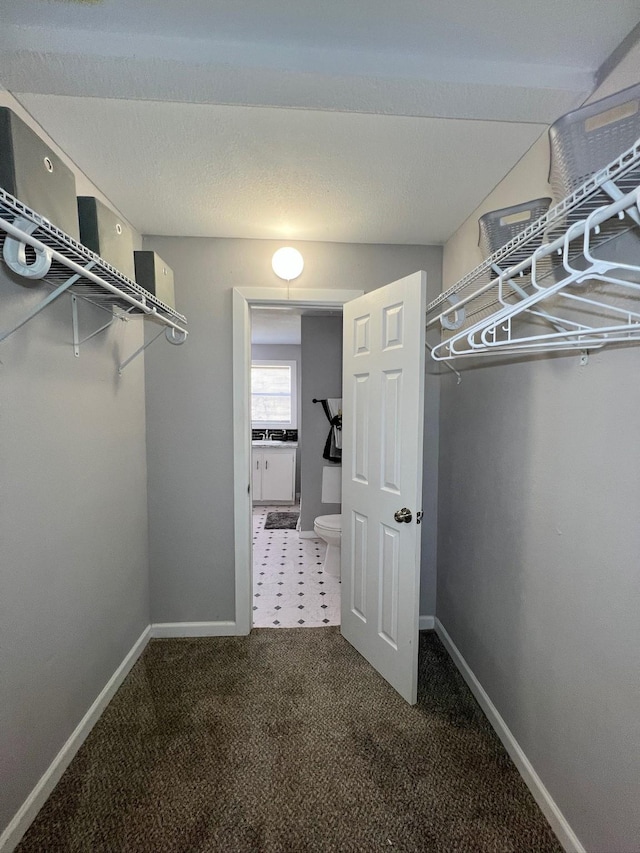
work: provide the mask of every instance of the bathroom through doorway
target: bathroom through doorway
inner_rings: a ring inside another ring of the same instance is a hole
[[[270,517],[290,514],[299,511],[299,504],[292,506],[254,505],[252,514],[253,530],[253,592],[252,615],[253,627],[285,628],[296,627],[321,627],[340,624],[340,579],[323,571],[326,545],[320,538],[300,538],[298,529],[265,527]]]
[[[325,406],[316,403],[329,397],[333,405],[340,405],[342,378],[342,310],[285,306],[260,306],[251,309],[251,515],[252,587],[251,620],[253,627],[319,627],[340,625],[339,527],[341,506],[341,480],[340,449],[327,452],[327,437],[341,434],[330,425]],[[315,524],[317,518],[334,520],[338,531],[338,546],[332,544],[326,571],[327,537],[335,543],[335,536]]]
[[[252,494],[253,456],[251,425],[251,311],[257,308],[273,311],[277,308],[299,309],[302,313],[313,310],[342,312],[344,304],[362,295],[363,290],[265,287],[242,287],[233,290],[233,338],[234,476],[235,582],[235,623],[238,634],[250,633],[253,622],[253,517]]]

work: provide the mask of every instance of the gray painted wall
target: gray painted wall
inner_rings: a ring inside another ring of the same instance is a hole
[[[302,397],[301,392],[301,347],[297,345],[282,345],[252,344],[252,358],[258,360],[267,360],[272,359],[276,360],[295,361],[296,365],[297,399],[297,417],[298,431],[300,436],[301,423],[302,419],[301,412]],[[300,444],[296,452],[296,483],[295,488],[297,495],[300,491],[300,486],[301,478],[300,469],[301,465],[300,458]]]
[[[322,474],[324,467],[335,467],[335,463],[327,462],[322,456],[329,429],[329,424],[321,405],[312,403],[313,398],[323,399],[330,397],[342,397],[342,316],[302,316],[301,321],[302,376],[301,488],[301,531],[312,531],[315,518],[320,515],[339,513],[342,505],[321,502]]]
[[[440,410],[440,376],[442,372],[449,372],[447,368],[434,362],[427,352],[424,394],[424,452],[423,467],[422,508],[424,516],[421,528],[421,567],[420,614],[424,616],[434,616],[436,611],[437,570],[439,458]],[[436,288],[440,285],[433,277],[427,279],[428,302],[440,293]],[[428,331],[426,341],[433,344],[434,332]]]
[[[586,369],[578,366],[578,356],[482,368],[466,373],[460,387],[448,376],[442,382],[438,586],[437,614],[586,848],[591,851],[637,851],[640,834],[637,805],[640,800],[638,750],[640,742],[640,641],[638,561],[640,550],[640,457],[635,450],[640,429],[640,403],[631,385],[640,353],[631,349],[592,355]]]
[[[71,343],[71,310],[69,297],[62,298],[0,345],[1,426],[0,465],[0,667],[0,832],[6,826],[149,623],[144,391],[143,360],[134,361],[119,379],[116,370],[118,359],[138,347],[142,334],[137,322],[121,323],[82,346],[80,358],[74,358]],[[2,265],[0,275],[3,327],[23,314],[50,290],[9,280]],[[81,328],[86,334],[104,322],[105,312],[79,303]]]
[[[231,292],[234,286],[286,286],[271,272],[271,257],[282,242],[222,239],[146,237],[144,247],[156,250],[175,271],[177,306],[189,318],[190,337],[181,348],[155,343],[145,356],[147,391],[147,440],[149,487],[151,591],[153,622],[234,620],[233,464],[232,443],[232,357]],[[304,255],[306,268],[295,286],[311,288],[338,288],[371,290],[420,269],[426,269],[435,294],[441,290],[441,247],[364,245],[294,242]],[[426,588],[434,586],[431,576]]]
[[[635,384],[640,352],[637,346],[592,354],[587,367],[580,367],[577,355],[475,365],[457,387],[451,374],[442,379],[437,614],[587,850],[626,852],[639,850],[640,754],[640,587],[638,567],[640,548],[640,456],[636,450],[640,429],[640,401]],[[477,216],[484,211],[547,194],[548,144],[543,137],[445,247],[445,286],[477,263]],[[640,49],[636,53],[636,80],[640,69]]]
[[[116,365],[142,343],[141,321],[117,322],[106,332],[82,345],[80,358],[74,358],[71,342],[71,299],[65,295],[0,345],[0,694],[0,835],[149,623],[148,554],[143,357],[134,361],[119,378]],[[0,296],[3,328],[9,327],[50,292],[48,287],[10,276],[0,262]],[[41,130],[8,92],[0,92],[0,104],[10,107],[39,132],[76,173],[76,191],[107,200]],[[79,301],[81,335],[105,323],[106,313]]]

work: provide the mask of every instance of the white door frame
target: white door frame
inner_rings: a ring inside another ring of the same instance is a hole
[[[235,547],[235,633],[239,635],[249,634],[252,623],[252,511],[250,496],[251,458],[250,376],[251,356],[251,334],[250,307],[264,305],[285,305],[310,308],[339,309],[347,302],[364,294],[363,290],[285,288],[279,287],[247,287],[233,289],[233,425],[234,463],[234,525]]]

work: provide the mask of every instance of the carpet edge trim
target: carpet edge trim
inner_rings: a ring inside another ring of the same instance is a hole
[[[46,801],[112,698],[144,650],[151,636],[151,626],[147,626],[85,714],[0,836],[0,853],[12,853]]]
[[[435,629],[439,637],[509,755],[544,815],[567,853],[588,853],[583,846],[526,755],[480,682],[475,675],[439,619],[435,617]]]
[[[209,622],[185,622],[163,623],[152,623],[150,627],[152,638],[175,638],[198,637],[231,636],[237,636],[241,634],[235,621],[213,621]]]

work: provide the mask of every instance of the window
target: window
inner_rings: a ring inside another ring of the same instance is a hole
[[[252,425],[253,429],[267,428],[290,429],[297,428],[296,361],[273,361],[253,361],[251,368],[251,393]]]

